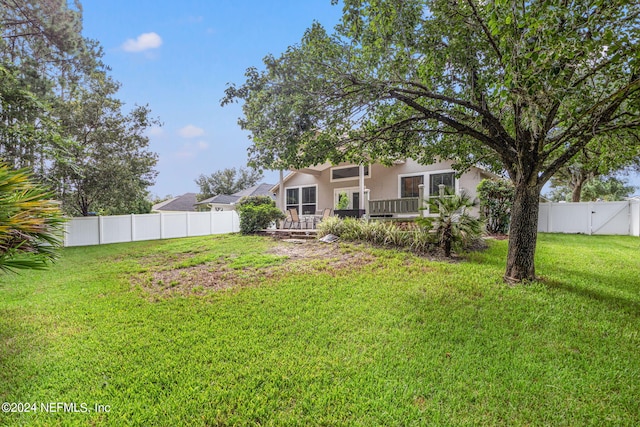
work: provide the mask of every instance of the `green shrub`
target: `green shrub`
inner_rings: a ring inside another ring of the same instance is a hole
[[[391,246],[408,249],[420,253],[426,253],[435,248],[435,241],[427,229],[422,228],[418,228],[414,230],[404,230],[393,222],[371,221],[368,222],[364,220],[351,218],[340,219],[336,217],[331,217],[319,224],[318,229],[318,236],[321,237],[330,234],[335,235],[346,241],[361,241],[383,246]]]
[[[513,203],[514,193],[514,186],[508,181],[503,179],[495,180],[484,179],[477,185],[478,196],[480,200],[480,207],[481,215],[486,223],[486,229],[488,233],[497,234],[507,234],[509,229],[510,219],[510,211]]]
[[[275,202],[268,196],[251,196],[244,197],[236,204],[236,210],[240,217],[240,230],[242,234],[253,234],[269,227],[273,222],[284,219],[285,215],[275,206]]]

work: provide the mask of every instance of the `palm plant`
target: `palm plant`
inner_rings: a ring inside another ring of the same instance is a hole
[[[424,226],[428,226],[434,233],[434,237],[437,241],[438,245],[442,248],[446,257],[450,257],[452,250],[467,247],[481,236],[483,229],[483,222],[478,218],[471,214],[470,210],[477,205],[465,192],[457,195],[447,194],[430,199],[430,204],[434,207],[430,210],[437,212],[437,216],[429,218],[422,218],[418,221]]]
[[[17,170],[10,168],[7,164],[0,163],[0,271],[4,272],[22,269],[38,269],[45,268],[49,262],[56,259],[58,251],[63,242],[63,229],[64,219],[57,203],[51,200],[51,195],[48,190],[35,182],[27,170]]]

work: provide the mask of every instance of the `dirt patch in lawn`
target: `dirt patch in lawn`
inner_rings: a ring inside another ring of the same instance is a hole
[[[180,268],[169,268],[165,265],[158,265],[157,261],[146,263],[143,259],[141,262],[146,271],[138,274],[133,278],[133,283],[140,286],[155,297],[174,294],[201,294],[214,290],[221,290],[258,285],[270,279],[276,279],[289,274],[311,274],[326,273],[338,275],[348,268],[348,272],[352,272],[375,261],[375,256],[367,251],[355,249],[349,246],[345,247],[335,244],[322,243],[316,240],[284,240],[278,241],[253,263],[250,257],[248,262],[239,262],[237,257],[221,257],[217,260],[197,265]],[[189,254],[180,254],[181,262],[188,261]]]

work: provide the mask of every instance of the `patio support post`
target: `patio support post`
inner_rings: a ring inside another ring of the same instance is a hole
[[[284,213],[285,211],[285,201],[284,188],[283,175],[283,171],[281,168],[279,171],[279,207]]]
[[[424,195],[424,184],[419,184],[419,212],[420,216],[425,216],[425,214],[427,206]]]
[[[364,165],[360,163],[359,168],[359,190],[360,194],[359,201],[359,205],[356,209],[363,209],[364,207],[364,191],[365,193],[364,186]]]
[[[369,203],[370,197],[370,189],[366,189],[364,192],[365,196],[364,203],[365,215],[365,217],[368,221],[369,217],[369,213],[370,209]]]

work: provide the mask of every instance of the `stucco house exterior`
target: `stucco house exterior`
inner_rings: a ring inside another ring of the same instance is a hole
[[[328,163],[293,171],[283,178],[282,182],[272,187],[271,191],[275,194],[277,206],[285,211],[294,207],[302,215],[314,215],[326,208],[336,208],[341,192],[347,194],[349,201],[348,209],[359,209],[370,218],[395,217],[415,217],[422,213],[419,202],[421,194],[425,198],[439,195],[441,184],[459,193],[464,191],[472,197],[476,197],[476,188],[481,179],[495,177],[494,174],[476,167],[463,174],[458,178],[451,166],[452,162],[442,161],[428,165],[422,165],[411,159],[396,162],[389,167],[380,164],[360,165],[346,164],[332,165]]]

